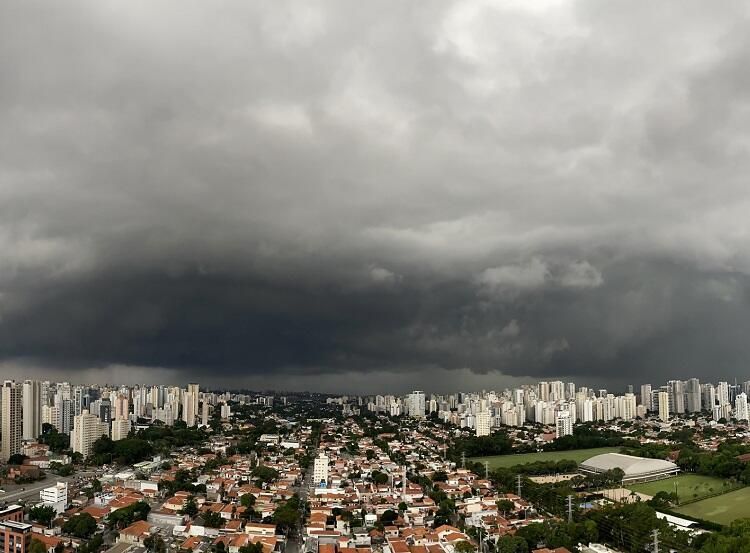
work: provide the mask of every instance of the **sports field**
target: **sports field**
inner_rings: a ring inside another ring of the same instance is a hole
[[[532,453],[508,455],[480,457],[471,458],[472,461],[481,463],[488,462],[490,468],[510,467],[516,465],[530,463],[538,461],[551,461],[570,460],[580,463],[596,455],[613,452],[619,452],[620,448],[616,447],[607,447],[603,448],[596,448],[565,451],[555,451]]]
[[[728,524],[736,519],[750,517],[750,487],[746,487],[731,492],[692,503],[675,509],[676,512],[722,524]]]
[[[725,488],[725,481],[719,478],[708,476],[693,474],[681,474],[674,477],[655,481],[637,484],[629,484],[625,486],[629,489],[646,495],[653,496],[662,491],[672,493],[676,489],[678,496],[681,501],[686,501],[720,492]]]

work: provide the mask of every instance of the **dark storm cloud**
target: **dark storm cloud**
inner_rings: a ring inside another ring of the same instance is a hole
[[[631,2],[273,2],[262,3],[5,3],[0,23],[0,363],[55,368],[90,377],[92,368],[134,367],[225,383],[280,382],[294,374],[301,387],[341,376],[359,387],[397,373],[439,378],[442,388],[501,374],[518,377],[581,376],[596,382],[740,373],[748,354],[748,187],[748,12],[740,2],[716,9],[695,1],[636,5]]]

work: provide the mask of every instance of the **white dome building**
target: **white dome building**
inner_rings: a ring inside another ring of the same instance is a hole
[[[633,456],[616,453],[605,453],[588,459],[579,465],[579,470],[584,473],[594,474],[603,473],[618,468],[624,472],[623,483],[636,483],[666,478],[676,475],[680,470],[678,466],[671,462],[659,459],[653,459]]]

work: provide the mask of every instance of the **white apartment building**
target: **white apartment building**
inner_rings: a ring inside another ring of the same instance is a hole
[[[735,418],[740,421],[748,421],[748,407],[747,396],[744,392],[739,394],[738,394],[735,400]]]
[[[569,435],[573,435],[573,420],[571,416],[569,411],[566,410],[557,412],[555,423],[556,434],[556,438],[558,438]]]
[[[666,391],[660,391],[658,394],[658,398],[659,418],[665,422],[669,420],[669,393]]]
[[[68,501],[68,486],[67,482],[57,482],[56,485],[40,490],[40,500],[44,506],[49,506],[53,507],[58,515],[66,510]]]
[[[74,427],[71,433],[71,446],[74,452],[81,453],[85,459],[91,454],[91,450],[93,443],[104,435],[109,435],[109,429],[107,424],[101,422],[98,416],[90,414],[88,410],[83,410],[81,414],[74,417]]]
[[[1,412],[0,411],[1,421],[0,428],[2,433],[0,440],[0,460],[6,461],[13,455],[20,452],[22,439],[22,403],[21,398],[22,390],[20,384],[10,380],[6,380],[3,384],[2,389]]]
[[[111,439],[114,441],[118,441],[127,438],[131,428],[131,424],[129,419],[123,418],[112,420],[112,434]]]
[[[416,417],[423,418],[425,415],[425,393],[422,391],[412,391],[407,398],[407,403],[408,413],[410,417]]]
[[[483,410],[476,414],[475,431],[477,437],[486,436],[490,436],[491,422],[491,417],[489,411]]]
[[[329,459],[325,453],[321,451],[314,462],[313,473],[313,480],[316,487],[323,487],[327,486],[329,471]]]
[[[23,384],[22,395],[23,423],[23,429],[22,438],[28,440],[38,438],[41,433],[42,422],[41,417],[42,416],[41,409],[42,405],[41,398],[41,381],[26,380]]]

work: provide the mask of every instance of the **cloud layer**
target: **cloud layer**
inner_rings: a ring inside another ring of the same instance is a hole
[[[355,387],[389,374],[436,375],[444,388],[460,384],[466,372],[526,378],[568,376],[601,383],[685,376],[741,375],[748,356],[749,187],[750,111],[748,9],[741,3],[670,2],[638,5],[631,2],[304,2],[250,3],[150,2],[57,4],[25,2],[3,6],[0,28],[0,357],[6,363],[57,368],[66,376],[93,367],[132,366],[165,369],[211,381],[253,382],[296,374],[301,387],[317,375],[357,374]]]

